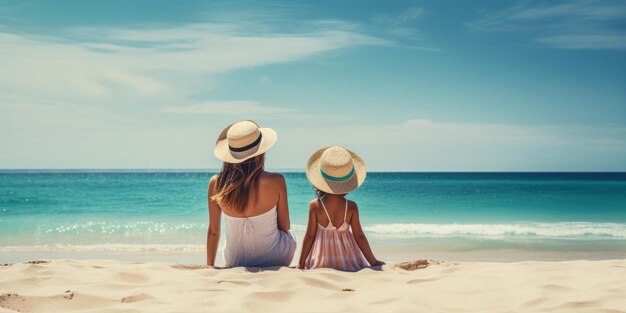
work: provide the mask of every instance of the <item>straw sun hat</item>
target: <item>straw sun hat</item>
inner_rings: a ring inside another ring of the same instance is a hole
[[[277,134],[273,129],[267,128],[261,128],[256,122],[249,120],[244,120],[232,124],[226,127],[219,136],[215,144],[214,153],[217,158],[228,163],[240,163],[246,160],[266,152],[274,145],[277,139]]]
[[[361,186],[366,176],[366,165],[363,159],[358,155],[350,150],[335,146],[330,146],[319,149],[311,155],[307,163],[306,170],[306,174],[309,181],[318,189],[324,192],[332,194],[345,194],[355,190]]]

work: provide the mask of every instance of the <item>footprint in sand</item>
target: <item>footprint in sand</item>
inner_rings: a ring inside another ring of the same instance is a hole
[[[89,309],[101,308],[108,303],[107,299],[91,295],[79,294],[74,291],[67,290],[62,293],[46,296],[37,296],[27,295],[23,296],[15,293],[4,293],[0,294],[0,311],[4,313],[1,309],[4,308],[14,311],[21,312],[65,312],[72,308],[80,307],[86,311]],[[55,308],[53,311],[49,308]]]
[[[68,300],[72,300],[74,296],[74,292],[69,291],[71,290],[66,290],[63,296],[63,298],[67,299]]]
[[[27,261],[23,263],[25,264],[43,264],[50,263],[50,261],[44,260],[30,260],[32,261]]]
[[[178,269],[194,270],[201,269],[205,269],[212,268],[206,265],[194,264],[174,264],[176,265],[172,265],[171,268]]]
[[[565,303],[560,306],[560,308],[571,309],[578,309],[593,308],[593,307],[597,308],[598,306],[598,301],[594,300],[589,300],[591,301],[573,301]]]
[[[20,312],[22,307],[23,307],[23,303],[25,300],[25,298],[17,294],[13,293],[2,293],[4,294],[0,294],[0,308],[4,308]]]
[[[145,293],[140,293],[142,294],[128,296],[121,299],[121,302],[124,303],[131,303],[143,301],[151,299],[153,299],[154,298],[150,295]]]
[[[248,282],[232,280],[221,280],[216,282],[218,283],[216,284],[222,284],[226,283],[243,286],[247,286],[251,284]]]
[[[425,259],[421,259],[423,260],[418,260],[406,262],[399,263],[394,266],[395,268],[399,268],[404,270],[411,271],[428,267],[430,265],[430,261]]]

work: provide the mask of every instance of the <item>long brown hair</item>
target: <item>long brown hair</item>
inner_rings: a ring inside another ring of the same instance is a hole
[[[264,168],[264,153],[255,157],[249,159],[241,163],[230,163],[224,162],[221,170],[219,174],[215,188],[215,193],[210,199],[219,203],[221,207],[226,207],[235,211],[241,212],[246,208],[249,199],[250,191],[256,189],[258,178]]]

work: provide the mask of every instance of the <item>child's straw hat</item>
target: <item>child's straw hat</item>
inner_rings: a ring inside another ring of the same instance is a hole
[[[332,194],[345,194],[355,190],[361,186],[366,176],[366,165],[363,159],[355,153],[347,149],[337,146],[328,146],[320,149],[313,153],[307,162],[306,173],[308,179],[314,187],[324,192]]]

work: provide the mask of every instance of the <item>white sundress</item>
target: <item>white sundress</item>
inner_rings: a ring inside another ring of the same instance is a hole
[[[262,214],[251,217],[234,217],[224,214],[226,230],[226,243],[223,251],[224,263],[226,267],[259,267],[282,266],[289,266],[293,258],[296,248],[296,241],[294,236],[288,231],[282,231],[278,229],[277,220],[277,209],[275,207]]]

